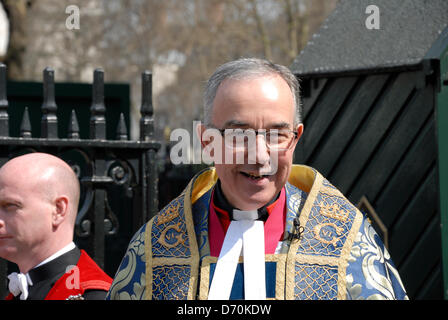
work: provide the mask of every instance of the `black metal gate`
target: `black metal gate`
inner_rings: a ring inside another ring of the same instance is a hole
[[[158,211],[157,188],[158,181],[156,155],[160,143],[153,141],[154,125],[152,99],[152,74],[146,71],[142,75],[142,97],[139,141],[130,141],[123,114],[119,117],[113,135],[114,139],[106,139],[106,113],[107,107],[104,103],[104,72],[100,69],[94,70],[88,139],[82,139],[76,114],[76,107],[72,111],[70,117],[62,127],[67,128],[66,132],[58,132],[57,106],[55,96],[54,71],[47,67],[43,72],[43,101],[41,109],[41,120],[40,137],[33,137],[27,107],[23,114],[19,136],[10,136],[9,102],[7,98],[6,65],[0,65],[0,166],[17,155],[38,151],[50,153],[63,159],[73,168],[81,182],[81,196],[75,230],[75,241],[79,247],[85,249],[93,258],[109,275],[113,276],[123,256],[131,236],[145,222]],[[15,266],[0,259],[0,296],[6,296],[6,275]]]

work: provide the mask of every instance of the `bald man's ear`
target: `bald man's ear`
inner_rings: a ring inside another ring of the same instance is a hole
[[[68,207],[69,201],[68,197],[64,196],[59,196],[59,197],[55,199],[54,206],[53,214],[52,218],[53,228],[56,228],[67,218],[68,214]]]

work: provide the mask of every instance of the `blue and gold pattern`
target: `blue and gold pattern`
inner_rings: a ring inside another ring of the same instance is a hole
[[[172,201],[156,216],[149,223],[150,227],[145,232],[145,243],[147,257],[146,270],[146,288],[147,286],[146,298],[161,300],[174,299],[181,300],[194,298],[197,284],[198,265],[198,255],[197,244],[193,227],[191,208],[191,197],[192,183],[190,183],[186,190],[178,197]]]
[[[155,266],[153,269],[153,295],[154,299],[162,300],[185,300],[188,295],[188,280],[186,283],[184,279],[189,279],[190,275],[190,269],[184,265],[164,265],[162,266]]]
[[[347,270],[347,294],[349,299],[358,300],[368,300],[389,299],[408,300],[408,299],[399,275],[395,267],[387,250],[374,229],[365,219],[362,224],[351,250]]]
[[[296,281],[294,285],[294,292],[296,300],[312,300],[333,299],[337,296],[338,270],[337,266],[324,266],[317,264],[296,264]]]
[[[286,187],[287,205],[286,231],[291,232],[294,218],[299,214],[300,225],[305,228],[300,241],[284,241],[280,254],[266,255],[266,262],[275,263],[275,274],[266,276],[275,280],[275,299],[407,299],[404,288],[387,252],[373,229],[362,214],[333,186],[312,168],[294,165]],[[217,178],[215,171],[212,167],[199,173],[190,183],[184,192],[139,230],[131,242],[106,299],[207,299],[210,276],[210,266],[216,262],[216,258],[210,256],[208,237],[208,211],[211,192]]]
[[[288,256],[287,298],[292,299],[346,299],[346,291],[345,272],[348,261],[350,249],[362,218],[361,213],[335,188],[318,173],[316,172],[314,181],[303,209],[300,215],[300,222],[305,229],[299,242],[291,245]]]
[[[209,255],[210,251],[208,237],[208,212],[210,203],[211,193],[211,189],[207,192],[194,203],[192,207],[194,225],[197,243],[201,262],[204,257]]]
[[[134,236],[131,240],[126,253],[116,274],[113,283],[106,297],[106,300],[112,299],[119,300],[141,300],[145,298],[145,289],[146,285],[145,276],[145,248],[144,237],[146,226],[145,224]]]
[[[154,218],[152,226],[152,239],[157,239],[157,241],[152,242],[152,257],[155,258],[188,257],[191,255],[188,238],[186,235],[186,229],[182,196],[175,199],[170,203]]]

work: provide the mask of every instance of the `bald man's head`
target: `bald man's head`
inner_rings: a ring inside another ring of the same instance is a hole
[[[69,220],[74,223],[76,216],[80,194],[80,187],[78,178],[70,166],[64,161],[59,158],[49,154],[43,153],[30,153],[12,159],[5,164],[0,170],[0,176],[2,175],[14,179],[16,184],[21,186],[21,188],[27,189],[31,192],[40,192],[46,198],[50,200],[60,195],[64,195],[68,197],[70,201],[69,214]]]
[[[16,263],[22,272],[26,272],[31,268],[73,241],[73,236],[80,192],[79,182],[73,170],[62,160],[52,155],[41,153],[31,153],[11,159],[0,170],[0,257]]]

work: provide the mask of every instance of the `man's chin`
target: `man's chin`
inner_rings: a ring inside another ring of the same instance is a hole
[[[240,199],[240,206],[236,206],[241,210],[249,211],[252,210],[256,210],[264,206],[270,202],[276,195],[275,192],[271,192],[268,194],[257,192],[258,193],[250,194],[246,194],[246,197]]]

